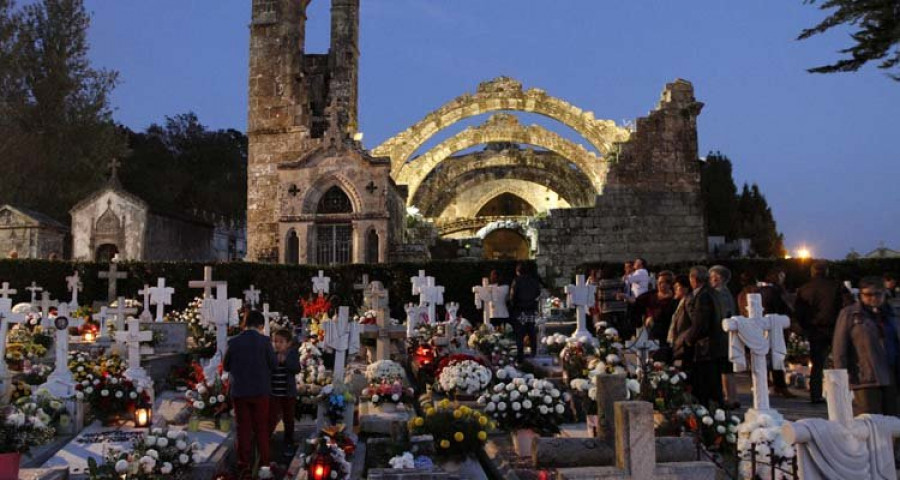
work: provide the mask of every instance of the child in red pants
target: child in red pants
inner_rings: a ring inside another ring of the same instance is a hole
[[[273,434],[279,421],[284,421],[284,456],[292,455],[294,448],[294,431],[295,409],[297,398],[297,393],[295,375],[300,372],[299,353],[293,343],[291,334],[288,330],[283,329],[273,332],[272,340],[277,359],[275,368],[272,374],[272,392],[269,403],[269,434]]]

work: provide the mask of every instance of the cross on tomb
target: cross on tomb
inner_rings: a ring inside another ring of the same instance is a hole
[[[362,277],[361,282],[353,285],[354,290],[361,291],[365,291],[366,288],[369,284],[370,283],[368,274],[363,274]]]
[[[422,304],[421,301],[420,289],[427,285],[429,277],[425,275],[425,270],[418,270],[418,276],[410,278],[412,287],[412,291],[411,292],[413,296],[420,296],[420,305]]]
[[[442,305],[444,302],[443,295],[445,287],[436,285],[434,277],[429,277],[426,285],[420,288],[420,304],[427,306],[428,316],[428,322],[432,324],[436,323],[436,311],[437,305]]]
[[[43,288],[37,285],[36,282],[32,282],[30,286],[25,289],[31,292],[31,298],[30,302],[33,308],[36,303],[37,299],[37,295],[39,292],[43,292]]]
[[[150,307],[150,298],[152,293],[152,289],[148,284],[144,284],[143,289],[139,290],[137,294],[142,295],[143,299],[142,305],[143,309],[140,316],[142,320],[148,321],[152,320],[152,316],[149,311]]]
[[[894,439],[900,437],[900,419],[894,416],[880,415],[861,415],[854,419],[852,409],[852,399],[847,371],[843,369],[825,369],[823,376],[823,386],[828,408],[828,420],[817,418],[802,419],[795,422],[786,422],[782,427],[783,438],[789,444],[795,445],[798,455],[799,479],[831,479],[862,478],[897,479],[894,452]]]
[[[98,334],[98,339],[108,337],[107,326],[107,321],[110,316],[109,311],[107,306],[101,306],[99,313],[92,314],[91,318],[99,323],[100,327]]]
[[[15,295],[17,292],[17,290],[9,288],[9,282],[3,282],[0,288],[0,297],[4,300],[9,299],[9,295]]]
[[[374,192],[379,188],[375,185],[374,181],[370,181],[368,185],[364,188],[368,191],[369,194],[374,194]]]
[[[171,287],[166,287],[165,282],[165,278],[158,278],[157,286],[150,289],[150,300],[151,304],[156,305],[156,313],[155,322],[163,322],[164,318],[163,317],[165,305],[171,305],[172,295],[175,290]]]
[[[405,305],[404,309],[407,315],[407,338],[414,338],[418,336],[417,331],[417,327],[419,322],[423,316],[427,315],[427,308],[411,303]]]
[[[45,330],[49,330],[52,326],[50,316],[50,309],[59,306],[59,302],[55,300],[50,300],[50,293],[46,291],[42,291],[42,298],[40,303],[41,315],[41,325]]]
[[[444,324],[444,335],[448,342],[457,336],[457,316],[459,308],[459,304],[455,302],[450,302],[445,306],[446,314],[446,321]]]
[[[333,379],[332,383],[337,386],[343,385],[346,355],[355,355],[360,350],[359,323],[352,321],[349,317],[349,307],[341,306],[339,309],[337,318],[325,321],[322,326],[325,332],[325,336],[324,340],[325,346],[335,350],[335,358],[333,372]]]
[[[79,272],[76,270],[72,276],[66,277],[67,285],[68,290],[70,291],[72,295],[70,305],[73,309],[77,309],[79,305],[78,302],[78,292],[82,290],[83,286],[80,280]]]
[[[770,409],[766,355],[771,351],[773,369],[778,370],[783,369],[786,348],[784,338],[784,329],[790,326],[789,316],[770,314],[763,316],[761,294],[748,294],[747,298],[748,306],[748,317],[736,316],[722,320],[722,328],[729,333],[729,359],[733,364],[734,372],[741,372],[747,369],[745,347],[751,351],[751,370],[753,397],[753,409],[747,412],[747,418],[754,418],[757,413],[766,413],[777,418],[781,418],[777,411]]]
[[[128,276],[127,272],[119,272],[117,262],[110,262],[109,269],[108,271],[103,271],[98,273],[98,277],[101,279],[106,279],[108,282],[108,293],[107,302],[110,304],[118,297],[117,292],[117,286],[118,280],[125,280]]]
[[[116,332],[116,340],[126,346],[128,353],[127,357],[128,367],[124,373],[124,376],[136,382],[147,382],[149,378],[146,372],[140,365],[140,353],[141,343],[151,341],[153,337],[152,331],[140,329],[140,321],[134,317],[128,317],[127,322],[127,330]]]
[[[213,281],[212,277],[213,275],[213,270],[211,266],[205,266],[204,268],[203,281],[189,281],[189,288],[201,288],[204,290],[202,299],[212,298],[212,288],[217,287],[217,282]]]
[[[56,330],[55,345],[55,368],[41,388],[45,388],[53,395],[60,398],[68,398],[74,395],[75,380],[68,366],[69,336],[68,328],[73,327],[80,327],[84,323],[82,319],[71,316],[70,305],[65,303],[59,303],[57,315],[53,322]]]
[[[290,189],[289,187],[288,192],[292,197],[296,197],[301,191],[297,186],[296,184],[291,184]]]
[[[643,370],[649,360],[649,353],[659,350],[659,341],[649,339],[649,330],[646,328],[638,328],[634,340],[626,341],[625,349],[637,353],[641,369]]]
[[[215,325],[216,331],[217,353],[224,357],[227,348],[228,328],[236,314],[231,313],[232,304],[229,300],[227,294],[227,282],[219,282],[216,286],[216,296],[203,301],[201,308],[201,315],[203,323],[207,325]]]
[[[115,318],[116,322],[116,332],[125,330],[126,320],[129,315],[134,315],[138,313],[137,308],[126,308],[126,302],[124,297],[118,297],[115,308],[112,310],[112,314]]]
[[[591,336],[586,326],[586,317],[587,311],[586,307],[593,306],[595,302],[596,289],[596,285],[590,285],[586,284],[585,275],[576,275],[576,284],[565,286],[565,292],[567,295],[567,306],[570,308],[574,305],[576,309],[576,329],[570,338],[575,339],[585,337],[590,338]]]
[[[249,305],[251,309],[255,309],[258,304],[260,300],[260,290],[255,289],[255,285],[251,284],[249,289],[243,291],[244,297],[245,302]]]
[[[12,300],[8,298],[8,294],[15,294],[16,290],[8,290],[8,283],[4,283],[3,288],[0,292],[0,324],[0,383],[0,397],[3,397],[8,383],[9,372],[5,361],[6,347],[6,338],[8,334],[10,323],[24,323],[28,317],[24,314],[16,313],[12,311]]]
[[[313,288],[313,292],[320,295],[326,294],[330,294],[330,277],[324,277],[324,271],[320,270],[318,272],[318,276],[312,278]]]
[[[270,336],[271,330],[270,323],[272,318],[278,318],[280,314],[279,312],[270,311],[269,308],[270,308],[268,303],[264,303],[262,313],[265,320],[264,329],[264,333],[266,336]]]
[[[476,308],[483,311],[483,323],[486,327],[490,325],[491,310],[489,306],[493,301],[493,288],[490,284],[489,278],[483,277],[481,286],[476,286],[472,289],[474,294],[475,304]]]
[[[366,296],[370,301],[370,307],[376,311],[376,323],[378,330],[376,345],[376,360],[389,360],[391,345],[389,327],[388,322],[390,317],[388,308],[389,302],[389,292],[386,290],[381,282],[375,281],[370,284],[366,291]]]
[[[364,293],[364,304],[369,308],[376,310],[386,309],[389,308],[389,294],[380,281],[374,281],[369,283]]]

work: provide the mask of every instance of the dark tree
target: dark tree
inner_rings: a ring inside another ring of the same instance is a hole
[[[142,198],[155,207],[174,213],[192,213],[194,209],[236,219],[244,218],[246,212],[247,138],[243,133],[232,129],[224,130],[210,130],[199,122],[195,114],[189,113],[166,118],[165,125],[152,125],[143,133],[128,132],[131,153],[123,162],[122,183],[126,189]]]
[[[880,62],[877,67],[888,71],[888,75],[895,80],[900,81],[900,0],[826,0],[818,5],[821,10],[834,10],[816,26],[802,31],[798,39],[803,40],[840,26],[848,26],[854,29],[850,36],[855,41],[853,45],[839,51],[847,56],[832,64],[809,69],[813,73],[828,73],[856,71],[869,62]],[[814,4],[817,0],[805,0],[805,3]],[[896,73],[889,73],[893,69],[898,69]]]
[[[766,258],[775,257],[782,257],[786,253],[783,243],[783,235],[778,232],[776,223],[770,207],[756,184],[750,186],[744,184],[738,200],[738,218],[737,235],[742,238],[750,238],[751,246],[756,255]]]
[[[112,120],[108,97],[116,83],[117,73],[93,68],[88,60],[87,30],[91,21],[81,0],[40,0],[16,9],[11,0],[0,0],[0,156],[3,160],[4,174],[0,176],[0,203],[10,202],[33,208],[67,222],[69,208],[103,182],[107,161],[123,152],[124,138],[119,134]]]
[[[723,236],[734,238],[736,232],[735,213],[737,206],[737,189],[732,176],[732,165],[728,157],[719,152],[710,152],[702,165],[701,174],[701,191],[703,196],[707,223],[707,233],[711,236]]]

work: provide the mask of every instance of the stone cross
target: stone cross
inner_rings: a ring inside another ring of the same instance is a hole
[[[42,291],[42,299],[40,304],[41,312],[41,325],[45,330],[49,330],[52,326],[50,315],[50,308],[54,307],[58,307],[59,302],[55,300],[50,300],[50,293],[46,291]]]
[[[782,370],[786,349],[783,330],[791,325],[788,316],[771,314],[763,316],[761,294],[749,294],[747,297],[749,317],[735,316],[722,321],[722,327],[729,335],[729,356],[735,372],[741,372],[747,369],[745,347],[751,350],[751,371],[753,395],[753,408],[745,414],[747,419],[753,419],[760,413],[766,413],[780,420],[780,415],[770,408],[766,356],[771,350],[773,369]]]
[[[67,285],[68,290],[70,291],[72,295],[70,305],[73,309],[77,309],[79,305],[78,302],[78,292],[82,290],[83,286],[80,280],[80,277],[78,271],[75,271],[72,276],[66,277]]]
[[[571,338],[576,339],[584,337],[592,337],[587,329],[586,322],[587,307],[593,306],[595,302],[596,289],[596,285],[590,285],[586,284],[584,275],[577,275],[575,284],[566,286],[564,291],[567,295],[567,305],[570,309],[574,305],[576,309],[576,318],[577,324],[576,329]]]
[[[646,328],[638,328],[634,340],[627,341],[625,345],[626,349],[637,353],[641,369],[643,369],[649,360],[649,354],[659,349],[659,342],[656,340],[651,340],[649,337],[649,330]]]
[[[134,317],[128,317],[127,324],[127,330],[116,332],[116,340],[126,346],[128,351],[128,367],[124,373],[125,376],[135,382],[147,382],[149,378],[146,372],[140,365],[140,354],[141,342],[147,342],[152,340],[153,336],[152,331],[146,330],[140,330],[140,321]]]
[[[269,308],[270,308],[268,303],[264,303],[262,313],[265,320],[264,329],[264,334],[269,337],[271,332],[270,322],[272,318],[276,318],[281,314],[278,312],[270,311]]]
[[[799,480],[819,480],[852,478],[897,479],[894,452],[894,439],[900,437],[900,419],[894,416],[878,415],[860,415],[854,420],[852,410],[852,400],[847,370],[828,369],[824,371],[823,386],[828,408],[828,420],[811,418],[785,423],[782,427],[782,434],[785,441],[796,446],[798,453]]]
[[[3,282],[0,288],[0,299],[7,300],[9,299],[9,295],[15,295],[17,292],[17,290],[9,288],[9,282]]]
[[[92,319],[96,321],[100,324],[100,328],[98,334],[98,341],[101,337],[104,339],[108,337],[107,325],[107,321],[110,315],[107,306],[101,307],[99,312],[92,315]]]
[[[326,277],[323,270],[318,270],[318,276],[312,278],[313,288],[313,292],[320,295],[329,294],[330,292],[330,277]]]
[[[493,288],[490,284],[489,278],[483,277],[481,286],[476,286],[472,288],[474,295],[476,308],[483,311],[483,324],[489,327],[490,323],[491,309],[489,306],[493,301]]]
[[[353,285],[354,290],[360,291],[364,291],[370,282],[368,274],[363,274],[362,277],[361,282]]]
[[[255,309],[260,301],[260,290],[255,289],[255,285],[251,284],[249,289],[243,291],[244,297],[245,302],[249,305],[251,309]]]
[[[409,302],[404,308],[407,315],[407,338],[414,338],[418,336],[417,331],[417,327],[420,319],[425,312],[426,311],[424,307]]]
[[[345,361],[347,355],[352,355],[358,352],[360,347],[359,331],[359,323],[352,321],[349,317],[349,307],[340,306],[337,318],[323,322],[323,327],[325,331],[324,345],[335,351],[335,358],[333,372],[333,385],[343,385],[344,379]]]
[[[425,270],[419,270],[417,277],[411,277],[412,291],[412,296],[420,296],[420,306],[422,301],[420,289],[428,284],[428,279],[429,277],[425,275]]]
[[[58,307],[57,315],[53,322],[56,330],[55,347],[55,368],[41,388],[45,388],[54,396],[61,398],[68,398],[74,395],[75,380],[68,366],[69,336],[68,328],[73,327],[80,327],[84,323],[82,319],[72,317],[70,313],[70,305],[61,302]]]
[[[148,317],[152,318],[152,316],[149,312],[150,306],[151,288],[148,284],[144,284],[143,289],[138,291],[138,295],[142,295],[143,299],[142,305],[143,309],[140,317]]]
[[[205,266],[204,269],[203,281],[189,281],[189,288],[202,288],[204,291],[202,299],[212,298],[212,288],[217,286],[217,282],[213,281],[212,277],[213,273],[213,268],[210,266]]]
[[[384,288],[382,283],[377,281],[370,283],[366,291],[368,297],[371,301],[371,306],[376,312],[376,324],[378,328],[378,333],[376,343],[376,360],[390,360],[390,354],[391,344],[388,326],[390,316],[388,307],[389,303],[389,292]]]
[[[163,322],[164,319],[163,314],[165,305],[171,305],[172,295],[175,290],[171,287],[166,287],[165,282],[165,278],[158,278],[157,286],[150,289],[150,303],[156,305],[156,311],[155,322]]]
[[[434,277],[428,277],[427,284],[424,286],[420,287],[420,303],[426,306],[428,311],[428,323],[433,324],[437,323],[436,314],[437,305],[442,305],[444,302],[443,295],[444,291],[444,287],[436,285]]]
[[[385,309],[389,308],[389,294],[381,282],[375,281],[368,284],[364,292],[364,305],[368,308],[375,310]]]
[[[110,262],[109,270],[99,272],[98,276],[99,278],[108,280],[108,293],[107,302],[110,304],[118,297],[117,292],[117,286],[118,280],[125,280],[128,276],[127,272],[119,272],[117,262]]]
[[[3,291],[0,291],[1,298],[0,299],[0,383],[0,398],[5,398],[5,394],[9,383],[8,379],[9,373],[5,360],[6,350],[6,340],[8,333],[10,323],[24,323],[28,317],[24,314],[16,313],[12,311],[12,300],[8,298],[7,294],[16,294],[15,290],[8,290],[8,283],[3,283]]]
[[[216,295],[215,297],[204,300],[201,308],[201,314],[203,322],[208,325],[215,325],[216,329],[217,351],[223,358],[227,349],[228,332],[228,328],[236,314],[231,314],[232,302],[228,300],[227,291],[227,282],[219,282],[216,286]]]
[[[129,315],[134,315],[138,313],[137,308],[126,308],[126,304],[125,297],[118,297],[115,307],[112,312],[116,320],[116,331],[119,332],[124,330],[126,325],[126,320]]]
[[[31,294],[31,298],[30,302],[32,306],[36,305],[37,299],[37,295],[39,292],[43,292],[43,288],[37,285],[36,282],[32,282],[30,286],[25,289],[29,290]]]

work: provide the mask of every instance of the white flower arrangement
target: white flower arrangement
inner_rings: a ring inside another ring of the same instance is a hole
[[[185,473],[201,460],[199,453],[199,443],[191,441],[186,431],[154,428],[146,435],[135,441],[133,452],[126,452],[110,449],[104,460],[104,465],[93,467],[105,472],[115,472],[116,476],[129,476],[155,478],[161,475],[178,475],[189,477]]]
[[[478,403],[485,406],[484,411],[498,422],[499,428],[509,430],[528,428],[535,430],[544,435],[557,433],[566,411],[566,404],[570,398],[569,394],[560,392],[550,381],[535,378],[532,374],[519,374],[504,381],[497,383],[486,393],[478,399]]]
[[[325,366],[322,353],[315,343],[307,341],[301,344],[298,350],[300,362],[301,370],[296,376],[296,381],[299,387],[306,385],[326,385],[330,383],[331,379]],[[304,389],[298,388],[302,391]]]
[[[796,454],[795,447],[785,441],[782,435],[782,422],[766,414],[760,414],[752,422],[745,422],[736,427],[729,427],[727,433],[729,440],[736,439],[739,458],[747,460],[741,463],[742,471],[749,472],[750,467],[749,462],[753,450],[755,450],[757,461],[787,470]],[[757,471],[758,475],[764,470],[767,472],[763,478],[774,480],[778,478],[787,478],[787,475],[772,478],[768,468]],[[738,420],[734,416],[732,420]]]
[[[438,378],[437,383],[441,390],[447,393],[454,392],[458,394],[474,395],[480,393],[489,385],[492,378],[491,371],[486,367],[472,360],[465,360],[452,363],[443,368]]]
[[[366,368],[365,377],[371,383],[393,382],[394,380],[406,381],[406,373],[403,367],[398,363],[391,360],[381,360],[370,364]]]
[[[389,460],[389,463],[392,469],[411,469],[415,468],[415,461],[414,457],[412,453],[407,451],[400,455],[394,457]]]

